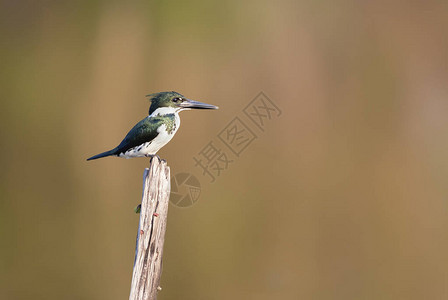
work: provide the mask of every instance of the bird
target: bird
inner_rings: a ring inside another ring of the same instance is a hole
[[[195,109],[218,109],[217,106],[188,99],[179,93],[172,91],[167,91],[146,95],[149,99],[151,103],[149,109],[148,116],[136,124],[128,133],[119,145],[111,150],[98,154],[87,159],[88,161],[110,156],[114,156],[123,158],[146,157],[151,157],[155,156],[157,152],[171,140],[179,128],[180,124],[180,119],[179,114],[181,111]]]

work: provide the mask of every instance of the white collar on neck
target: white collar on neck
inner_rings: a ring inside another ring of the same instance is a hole
[[[150,115],[148,116],[150,117],[161,116],[169,114],[176,114],[180,112],[180,111],[184,109],[180,107],[177,108],[171,107],[159,107]]]

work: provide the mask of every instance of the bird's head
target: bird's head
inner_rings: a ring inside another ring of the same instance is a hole
[[[213,105],[191,100],[176,92],[172,91],[170,92],[161,92],[148,95],[147,96],[151,102],[149,110],[149,115],[155,115],[160,114],[160,115],[172,113],[177,113],[183,110],[196,109],[218,109],[218,107]]]

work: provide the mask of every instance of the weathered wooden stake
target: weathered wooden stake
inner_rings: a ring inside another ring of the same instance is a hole
[[[150,168],[144,170],[143,181],[143,193],[141,206],[139,226],[137,235],[136,250],[130,295],[129,300],[155,300],[160,289],[159,285],[162,271],[162,259],[164,240],[166,228],[170,189],[170,170],[166,162],[157,157],[153,157],[150,162]]]

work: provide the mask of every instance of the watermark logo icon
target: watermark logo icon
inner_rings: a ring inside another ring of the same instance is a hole
[[[174,205],[178,207],[184,208],[192,206],[199,198],[201,191],[201,186],[199,180],[193,175],[189,173],[179,173],[171,177],[171,187],[170,202]]]

